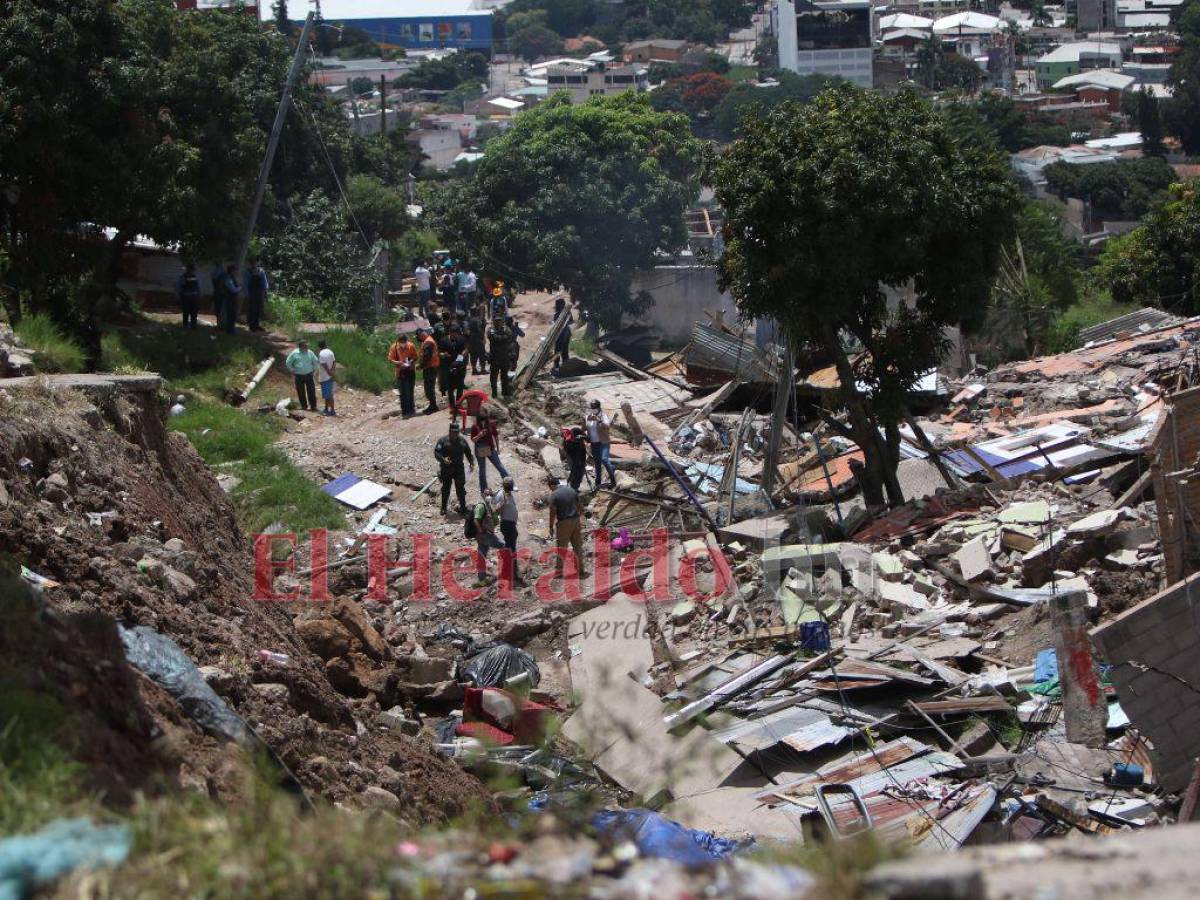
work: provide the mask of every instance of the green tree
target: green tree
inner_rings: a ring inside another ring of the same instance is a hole
[[[465,82],[487,81],[488,72],[488,61],[481,53],[472,52],[455,54],[439,59],[425,59],[414,69],[406,73],[394,82],[397,87],[427,90],[451,90]]]
[[[279,292],[287,295],[321,301],[347,319],[353,318],[368,305],[372,291],[379,278],[367,263],[368,249],[349,218],[344,205],[336,203],[318,189],[297,201],[291,220],[277,233],[260,240],[260,257],[273,276],[273,283]]]
[[[346,189],[349,205],[353,213],[353,224],[362,229],[371,245],[380,240],[391,241],[399,239],[409,226],[406,197],[402,190],[389,186],[373,175],[357,174],[350,177],[346,185]]]
[[[720,139],[731,140],[738,135],[740,121],[752,110],[768,112],[788,101],[807,103],[824,90],[841,82],[839,78],[821,75],[800,75],[786,70],[776,73],[778,86],[764,87],[744,82],[735,85],[716,106],[712,113],[713,127],[716,134]]]
[[[1143,143],[1143,151],[1146,156],[1165,157],[1166,153],[1163,143],[1163,129],[1158,100],[1144,87],[1135,94],[1136,114],[1136,119]]]
[[[510,131],[492,139],[469,179],[442,187],[426,206],[426,225],[442,235],[454,250],[500,276],[546,287],[565,286],[600,325],[615,325],[626,311],[636,312],[647,298],[630,296],[633,273],[655,266],[657,251],[674,252],[687,242],[683,213],[696,196],[695,174],[701,147],[691,134],[686,116],[654,112],[646,96],[630,92],[573,106],[565,95],[554,96],[516,119]]]
[[[274,18],[276,30],[281,34],[290,36],[292,29],[292,24],[288,12],[287,0],[277,0],[272,5],[272,10]]]
[[[726,77],[710,72],[699,72],[694,74],[667,81],[651,94],[651,101],[654,108],[661,111],[684,112],[693,120],[709,115],[734,87],[734,83]]]
[[[531,62],[543,58],[558,55],[563,51],[563,40],[556,32],[545,26],[537,25],[528,25],[510,35],[509,42],[509,52]]]
[[[1140,159],[1082,165],[1054,163],[1046,167],[1044,172],[1049,190],[1062,199],[1071,197],[1090,202],[1095,216],[1118,219],[1137,219],[1168,197],[1167,190],[1175,180],[1174,170],[1161,158],[1148,157]]]
[[[1169,130],[1179,138],[1186,153],[1194,155],[1200,154],[1200,0],[1189,0],[1175,11],[1174,26],[1180,37],[1181,50],[1173,57],[1168,82],[1174,92],[1164,111]]]
[[[371,78],[359,76],[351,79],[348,85],[350,91],[354,96],[359,97],[369,96],[375,91],[376,87],[375,83]]]
[[[535,26],[548,27],[548,17],[545,9],[531,9],[515,12],[503,17],[505,33],[510,36],[526,27]]]
[[[1156,306],[1189,316],[1200,313],[1200,195],[1194,181],[1173,186],[1169,200],[1153,210],[1139,227],[1128,234],[1110,241],[1103,251],[1097,273],[1100,284],[1108,286],[1116,302]]]
[[[947,325],[973,326],[985,312],[977,298],[986,295],[1001,258],[1001,244],[1010,233],[1019,196],[1002,156],[961,145],[941,115],[911,91],[888,96],[843,85],[827,90],[806,106],[788,102],[767,116],[752,115],[742,122],[742,137],[711,162],[705,175],[726,215],[726,249],[719,262],[719,279],[746,317],[772,316],[795,344],[817,349],[835,361],[849,424],[845,431],[864,451],[863,491],[869,505],[904,500],[895,473],[899,460],[899,430],[912,384],[941,358]],[[851,363],[844,335],[866,349],[865,362],[857,368]],[[891,307],[883,290],[887,287],[911,291],[913,300]]]

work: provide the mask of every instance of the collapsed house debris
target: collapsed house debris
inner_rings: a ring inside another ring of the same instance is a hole
[[[1196,623],[1179,619],[1191,582],[1152,595],[1198,565],[1190,501],[1195,460],[1191,407],[1200,392],[1200,321],[1167,317],[1115,323],[1081,350],[952,378],[931,374],[920,386],[922,415],[901,426],[901,479],[909,502],[889,510],[865,510],[859,497],[855,465],[862,453],[821,415],[764,415],[744,402],[724,411],[735,387],[761,386],[767,400],[787,365],[718,320],[698,324],[688,348],[642,368],[623,360],[615,372],[532,382],[518,412],[534,435],[543,415],[568,420],[594,398],[618,414],[617,489],[595,492],[591,525],[630,532],[629,553],[644,551],[654,527],[672,530],[671,574],[688,549],[710,548],[734,576],[724,591],[701,602],[673,590],[666,603],[641,603],[621,593],[569,624],[570,671],[579,702],[562,733],[586,752],[605,780],[690,827],[784,841],[805,833],[844,836],[866,828],[926,850],[1079,831],[1095,836],[1172,820],[1174,797],[1189,783],[1200,726],[1177,713],[1196,704],[1160,695],[1193,691]],[[797,394],[832,398],[829,372],[797,376]],[[1124,633],[1157,634],[1180,636],[1134,652]],[[1089,636],[1087,624],[1118,617]]]

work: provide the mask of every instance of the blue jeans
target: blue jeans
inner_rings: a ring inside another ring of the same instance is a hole
[[[488,492],[487,471],[487,464],[490,460],[500,474],[502,478],[508,477],[509,474],[499,458],[497,449],[493,449],[490,456],[486,457],[480,457],[477,451],[476,455],[480,489],[481,493]]]
[[[428,309],[431,297],[431,291],[428,289],[418,291],[418,309],[421,316],[428,319]]]
[[[611,483],[615,484],[615,470],[610,458],[610,445],[606,443],[592,442],[591,447],[595,469],[596,489],[600,487],[602,475],[602,467],[608,474]]]
[[[477,570],[479,576],[485,575],[487,571],[486,565],[489,552],[490,549],[505,549],[505,543],[496,535],[492,532],[481,532],[476,536],[477,548],[480,554],[480,561]]]

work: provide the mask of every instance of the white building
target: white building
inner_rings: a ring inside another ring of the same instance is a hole
[[[816,74],[840,77],[864,87],[873,86],[872,9],[870,0],[777,0],[773,13],[780,68],[803,75]]]
[[[605,96],[619,94],[629,90],[645,91],[649,88],[648,68],[640,63],[627,64],[616,60],[609,51],[600,51],[582,59],[559,59],[528,69],[530,75],[544,77],[549,94],[564,90],[569,93],[573,104],[580,104],[594,96]]]

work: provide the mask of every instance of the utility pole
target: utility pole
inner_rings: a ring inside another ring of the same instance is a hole
[[[299,37],[294,57],[286,80],[256,184],[254,199],[239,252],[236,271],[244,280],[243,274],[253,234],[288,108],[290,104],[292,90],[302,67],[305,52],[314,21],[314,13],[309,11]]]
[[[386,109],[387,85],[385,76],[380,74],[380,99],[381,129],[381,134],[386,135],[387,130]]]

